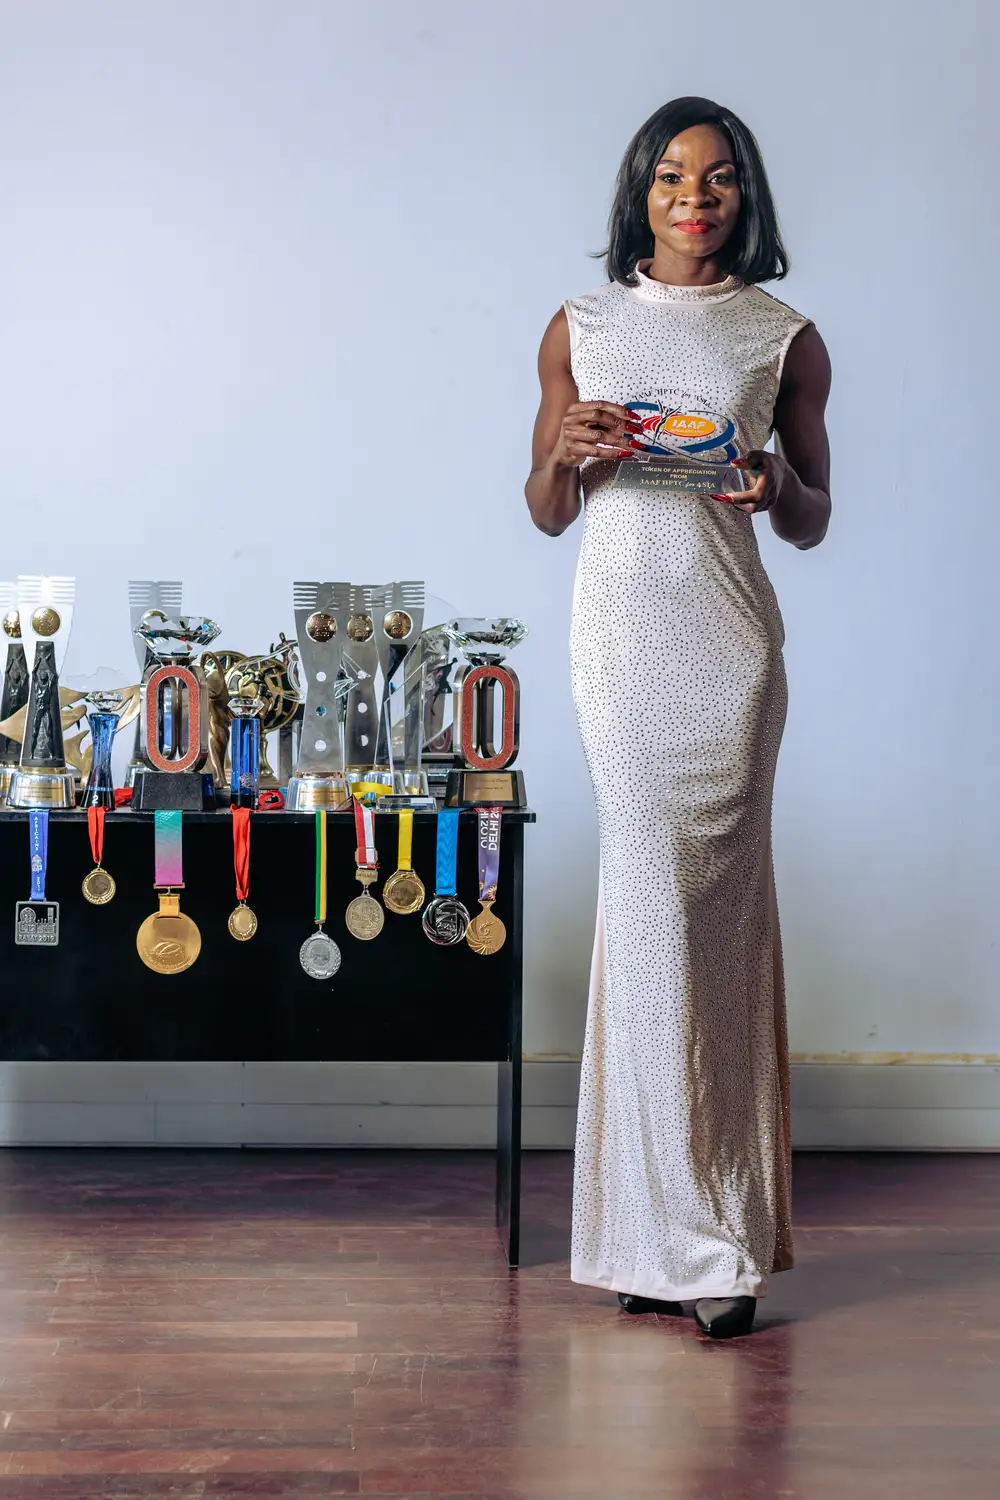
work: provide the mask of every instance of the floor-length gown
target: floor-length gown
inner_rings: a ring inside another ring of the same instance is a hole
[[[786,708],[782,621],[748,515],[712,498],[646,489],[637,465],[593,460],[584,466],[585,523],[574,600],[571,647],[574,698],[599,814],[601,886],[581,1084],[574,1187],[572,1278],[581,1283],[664,1300],[765,1294],[770,1273],[790,1266],[787,1042],[770,836],[773,779]],[[670,287],[640,274],[635,289],[614,283],[565,304],[579,399],[645,404],[665,443],[704,447],[708,458],[763,447],[768,438],[785,354],[806,320],[766,293],[733,279],[711,287]]]

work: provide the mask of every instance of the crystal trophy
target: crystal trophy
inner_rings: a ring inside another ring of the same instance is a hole
[[[525,637],[528,628],[519,620],[511,618],[484,619],[466,618],[452,620],[443,626],[446,635],[462,653],[468,664],[458,677],[455,731],[462,768],[450,772],[446,797],[448,806],[496,805],[503,807],[526,807],[522,772],[509,770],[519,751],[519,681],[513,670],[503,664],[508,653]]]
[[[233,662],[225,672],[228,705],[231,712],[233,696],[260,699],[262,704],[259,714],[259,788],[277,788],[280,783],[268,759],[267,735],[284,730],[296,716],[300,705],[297,670],[297,642],[288,640],[281,631],[277,645],[273,642],[267,655],[243,657]]]
[[[3,629],[2,641],[5,647],[2,687],[0,691],[0,725],[26,707],[30,678],[21,635],[16,583],[0,582],[0,617]],[[20,758],[20,742],[3,732],[0,727],[0,807],[5,806],[10,782]]]
[[[7,805],[13,808],[73,808],[76,796],[76,778],[65,757],[59,678],[71,627],[75,594],[75,580],[68,577],[20,576],[17,581],[19,622],[26,649],[32,656],[31,677],[18,767],[10,778]]]
[[[238,693],[229,699],[229,710],[232,717],[232,728],[230,758],[231,766],[230,801],[232,806],[257,809],[259,797],[261,758],[261,719],[268,707],[266,698],[249,696],[243,693]]]
[[[114,810],[115,802],[112,756],[115,737],[121,716],[130,698],[130,690],[118,684],[114,673],[100,669],[89,675],[82,685],[83,698],[86,705],[91,737],[91,766],[82,799],[82,806]]]
[[[293,592],[298,650],[300,654],[304,703],[296,767],[288,782],[286,807],[292,811],[349,807],[350,797],[345,778],[345,731],[346,705],[353,683],[344,666],[350,632],[364,633],[364,625],[352,616],[352,586],[346,582],[295,582]]]
[[[148,610],[160,610],[170,617],[179,617],[182,606],[182,585],[181,581],[147,580],[129,580],[130,629],[139,670],[139,680],[142,684],[159,664],[143,637],[136,632],[139,622]],[[141,717],[137,717],[133,753],[125,775],[125,786],[132,787],[137,773],[146,768],[141,755]]]
[[[194,651],[206,648],[219,635],[219,626],[205,617],[169,617],[160,609],[145,611],[136,627],[136,635],[146,644],[156,663],[143,682],[140,716],[140,749],[144,768],[134,778],[133,807],[142,810],[198,811],[215,802],[211,775],[203,776],[202,770],[208,755],[208,689],[204,674],[191,659]]]

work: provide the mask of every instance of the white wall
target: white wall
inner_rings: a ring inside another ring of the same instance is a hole
[[[581,1039],[596,860],[594,821],[569,697],[566,640],[578,533],[553,543],[530,528],[521,496],[536,395],[534,357],[541,331],[562,298],[602,279],[588,252],[600,247],[613,176],[630,132],[667,97],[692,91],[714,95],[744,114],[762,140],[796,270],[780,294],[817,319],[834,356],[835,525],[821,550],[801,555],[762,532],[762,546],[785,611],[792,701],[776,805],[776,847],[796,1051],[998,1052],[995,920],[1000,904],[996,770],[995,570],[996,282],[996,7],[985,0],[941,4],[717,0],[710,13],[667,6],[615,11],[593,0],[487,5],[311,0],[0,0],[0,578],[33,571],[76,573],[80,594],[66,675],[100,661],[131,667],[125,586],[128,576],[183,577],[187,607],[217,615],[229,643],[260,650],[290,620],[294,577],[419,577],[465,612],[518,612],[534,632],[515,659],[524,683],[524,768],[541,823],[531,835],[527,1050],[574,1054]]]

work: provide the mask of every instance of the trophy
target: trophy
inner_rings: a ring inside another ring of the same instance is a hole
[[[509,770],[519,751],[519,683],[515,672],[502,664],[508,652],[527,635],[527,628],[519,619],[494,619],[456,619],[442,626],[446,635],[460,649],[468,664],[458,678],[456,689],[455,735],[462,768],[450,772],[446,797],[447,806],[496,805],[510,807],[526,807],[523,773]],[[497,689],[500,695],[499,713],[500,745],[496,746]]]
[[[631,400],[627,403],[634,426],[640,429],[633,439],[634,455],[619,465],[613,487],[641,488],[676,494],[702,495],[720,493],[726,496],[736,495],[748,486],[745,471],[733,467],[733,460],[739,456],[734,420],[722,414],[698,409],[686,404],[679,406],[654,399],[650,400]]]
[[[21,637],[16,584],[4,581],[0,586],[0,615],[3,627],[3,638],[6,643],[5,663],[0,694],[0,722],[6,720],[26,706],[29,689],[29,674]],[[0,732],[0,807],[5,806],[10,781],[20,757],[20,743]]]
[[[265,789],[279,787],[279,781],[268,760],[267,737],[271,732],[284,730],[296,716],[300,703],[295,657],[297,642],[288,640],[281,631],[277,645],[273,642],[267,655],[242,657],[232,662],[225,670],[228,709],[232,714],[234,697],[262,700],[259,715],[259,771],[258,786]]]
[[[152,654],[155,664],[143,683],[140,716],[140,749],[144,767],[134,778],[133,806],[138,810],[200,811],[214,802],[212,775],[203,776],[202,769],[208,754],[208,687],[203,673],[190,662],[193,650],[206,648],[219,634],[219,626],[205,617],[168,617],[161,609],[146,610],[134,630]]]
[[[256,809],[258,805],[261,769],[261,719],[268,706],[263,696],[251,696],[245,692],[237,692],[229,699],[228,706],[232,719],[232,733],[230,754],[231,772],[231,805]]]
[[[390,788],[390,793],[379,804],[389,808],[433,806],[426,773],[422,768],[422,665],[421,634],[424,610],[424,584],[417,581],[404,581],[369,590],[382,683],[373,766],[363,775]]]
[[[141,618],[148,610],[161,610],[170,617],[178,617],[181,610],[182,586],[181,581],[129,580],[130,628],[140,673],[139,680],[142,684],[158,664],[155,657],[137,630]],[[146,768],[141,756],[141,717],[136,723],[133,754],[125,776],[125,785],[132,788],[137,773]]]
[[[134,690],[120,685],[116,673],[99,669],[87,676],[83,689],[83,700],[86,706],[91,736],[90,768],[81,803],[85,808],[98,807],[113,811],[115,802],[112,756],[114,741],[123,712],[133,696]]]
[[[75,593],[75,579],[62,577],[22,576],[17,579],[18,606],[21,634],[32,655],[31,676],[18,769],[10,777],[7,805],[13,808],[71,808],[75,805],[76,777],[66,762],[58,674],[64,658],[71,626]]]
[[[294,589],[296,636],[302,664],[302,682],[305,698],[296,769],[289,779],[286,807],[293,811],[346,807],[351,802],[345,779],[344,742],[346,703],[353,684],[344,669],[345,649],[357,636],[373,635],[373,624],[365,611],[357,618],[352,611],[352,585],[341,582],[295,582]]]

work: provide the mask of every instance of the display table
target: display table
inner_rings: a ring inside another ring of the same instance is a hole
[[[60,902],[60,943],[51,949],[14,946],[14,904],[30,895],[27,812],[0,812],[0,947],[4,983],[0,1028],[0,1060],[59,1061],[309,1060],[350,1061],[492,1061],[498,1062],[496,1219],[510,1265],[519,1263],[524,825],[536,821],[532,811],[504,813],[497,912],[507,927],[508,941],[496,956],[482,957],[465,945],[437,948],[422,934],[420,916],[387,916],[382,934],[372,942],[358,942],[346,932],[342,913],[361,889],[354,877],[355,827],[351,815],[328,815],[328,921],[325,927],[343,951],[343,965],[333,981],[314,981],[299,968],[299,946],[316,929],[313,920],[315,839],[312,813],[265,812],[252,815],[249,901],[260,922],[256,936],[238,943],[227,932],[227,918],[236,903],[231,818],[228,810],[183,816],[184,911],[199,924],[202,952],[192,968],[176,976],[157,975],[140,962],[134,941],[141,921],[158,907],[153,887],[153,815],[123,811],[107,814],[103,863],[117,881],[117,896],[106,907],[91,906],[81,895],[81,882],[92,865],[85,812],[50,813],[47,898]],[[473,914],[477,911],[477,818],[469,811],[460,818],[458,892]],[[435,867],[436,816],[418,812],[414,819],[413,864],[432,896]],[[379,812],[375,829],[383,880],[396,867],[397,817]]]

